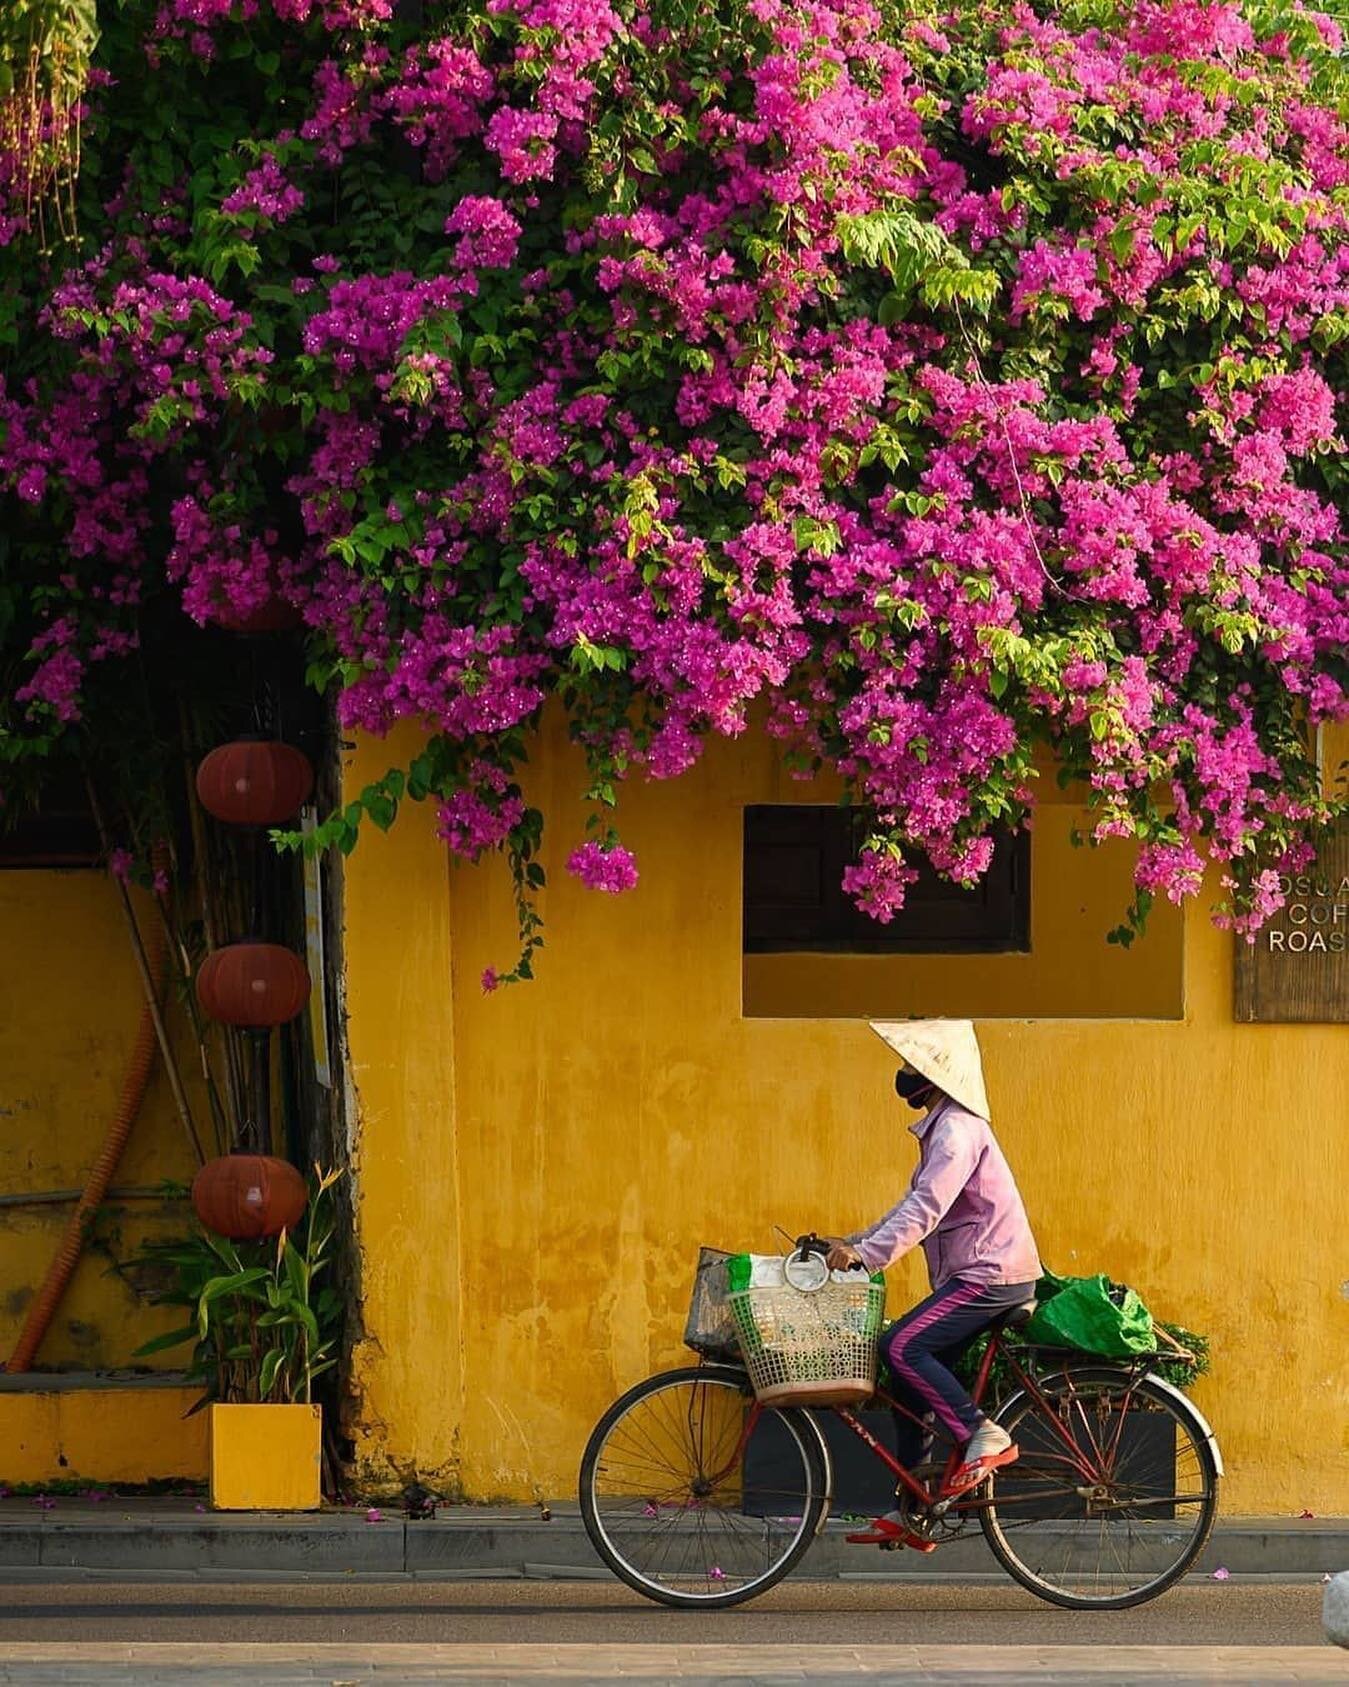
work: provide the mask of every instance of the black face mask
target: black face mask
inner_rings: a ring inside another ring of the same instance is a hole
[[[920,1073],[902,1068],[895,1076],[895,1088],[897,1095],[916,1111],[925,1107],[931,1092],[934,1088],[932,1082]]]

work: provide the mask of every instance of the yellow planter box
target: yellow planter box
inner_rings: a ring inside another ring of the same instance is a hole
[[[321,1410],[319,1405],[263,1404],[231,1404],[210,1406],[210,1500],[213,1508],[224,1510],[315,1510],[320,1506]]]

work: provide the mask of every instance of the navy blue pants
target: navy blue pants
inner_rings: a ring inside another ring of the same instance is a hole
[[[896,1412],[897,1456],[909,1469],[930,1457],[934,1429],[939,1428],[960,1446],[966,1443],[983,1416],[950,1368],[963,1350],[1001,1314],[1034,1298],[1036,1283],[990,1284],[952,1278],[881,1334],[881,1350],[889,1363],[893,1397],[924,1421],[923,1426]]]

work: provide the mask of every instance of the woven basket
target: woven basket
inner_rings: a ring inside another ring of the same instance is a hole
[[[729,1294],[744,1363],[759,1402],[771,1405],[860,1405],[875,1391],[878,1338],[884,1314],[885,1284],[860,1277],[857,1282],[828,1281],[815,1290],[799,1290],[789,1285],[753,1287]]]
[[[723,1250],[703,1246],[700,1250],[684,1338],[686,1345],[708,1359],[739,1362],[740,1352],[736,1322],[728,1300],[727,1264],[730,1254]]]

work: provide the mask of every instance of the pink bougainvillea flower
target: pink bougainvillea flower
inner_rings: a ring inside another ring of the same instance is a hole
[[[634,887],[639,879],[635,857],[623,846],[615,844],[607,847],[594,840],[590,840],[572,852],[567,861],[567,869],[588,887],[614,894],[619,894]]]
[[[454,263],[461,268],[508,268],[514,261],[522,230],[516,218],[499,200],[483,195],[468,195],[460,201],[445,223],[445,233],[461,236],[455,247]]]
[[[97,705],[167,601],[206,627],[298,616],[344,731],[425,730],[427,752],[351,809],[385,825],[407,795],[432,801],[445,845],[466,862],[499,855],[513,876],[522,958],[483,988],[525,977],[541,934],[541,824],[521,773],[547,705],[565,711],[598,832],[567,861],[585,885],[613,894],[634,886],[638,868],[613,828],[627,777],[674,779],[694,769],[708,739],[766,731],[797,779],[820,773],[865,815],[842,883],[870,918],[893,923],[920,868],[972,885],[990,869],[996,832],[1032,823],[1037,776],[1050,764],[1085,792],[1088,838],[1132,844],[1135,895],[1118,936],[1130,939],[1153,903],[1213,895],[1215,920],[1250,941],[1337,807],[1324,796],[1309,729],[1349,718],[1349,525],[1337,485],[1349,297],[1349,73],[1335,22],[1315,13],[1266,14],[1227,0],[1107,0],[1091,19],[970,0],[928,19],[866,0],[744,0],[671,18],[609,0],[473,0],[461,19],[394,17],[393,0],[137,0],[100,43],[83,103],[89,236],[34,263],[24,157],[0,140],[0,275],[24,358],[0,380],[0,526],[25,536],[8,563],[19,606],[0,630],[11,744],[35,765],[67,734],[96,743],[118,710]],[[172,137],[150,156],[140,102],[148,85]],[[1260,216],[1233,215],[1233,170]],[[210,157],[188,141],[211,110]]]

